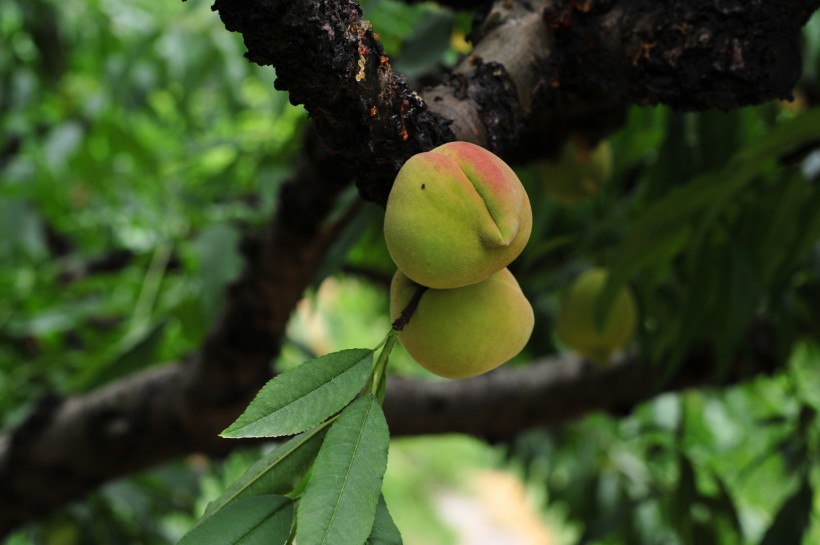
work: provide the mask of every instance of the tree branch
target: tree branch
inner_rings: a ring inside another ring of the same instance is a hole
[[[529,158],[537,149],[543,157],[552,151],[548,146],[531,147],[531,138],[520,140],[521,133],[535,123],[540,134],[554,135],[547,143],[560,144],[571,129],[579,129],[601,135],[614,130],[622,121],[624,108],[630,103],[646,104],[665,103],[680,109],[730,108],[788,97],[800,73],[799,29],[820,5],[820,0],[784,0],[764,5],[736,0],[716,3],[712,0],[584,0],[501,0],[494,2],[472,34],[476,49],[452,70],[440,76],[438,84],[417,93],[393,70],[377,36],[355,1],[331,2],[324,0],[241,2],[218,0],[214,5],[229,30],[242,32],[250,61],[277,67],[276,88],[289,91],[292,104],[305,104],[330,152],[341,156],[360,176],[358,184],[362,197],[383,204],[398,170],[409,156],[453,139],[475,142],[503,157]],[[521,144],[527,152],[516,151]]]
[[[248,50],[246,57],[257,64],[275,66],[277,72],[276,89],[288,90],[292,104],[304,104],[329,151],[343,158],[359,176],[365,189],[378,179],[381,194],[372,194],[372,200],[386,202],[386,192],[401,165],[412,155],[453,139],[447,120],[430,112],[401,76],[395,73],[370,23],[363,18],[358,2],[353,0],[247,1],[216,0],[214,5],[228,30],[241,32]]]
[[[784,366],[776,355],[772,334],[768,327],[758,323],[752,329],[747,338],[750,350],[737,358],[723,376],[718,373],[714,356],[708,348],[693,349],[681,362],[676,372],[664,380],[665,367],[633,355],[604,370],[573,356],[546,359],[521,369],[504,369],[466,380],[425,383],[407,379],[395,379],[390,382],[385,404],[392,436],[459,432],[495,440],[509,439],[528,429],[568,422],[589,413],[599,411],[626,414],[639,404],[664,392],[684,390],[695,387],[722,387],[747,381],[763,375],[771,375]]]
[[[789,99],[801,72],[800,29],[820,4],[820,0],[787,0],[775,2],[692,0],[589,0],[556,0],[545,10],[546,22],[555,33],[554,52],[550,60],[553,77],[551,84],[592,101],[615,96],[626,102],[644,105],[663,103],[680,110],[731,109],[776,99]]]

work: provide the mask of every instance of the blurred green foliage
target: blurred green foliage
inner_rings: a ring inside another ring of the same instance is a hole
[[[820,483],[820,473],[816,463],[820,441],[815,392],[805,394],[816,382],[818,353],[801,344],[791,361],[786,375],[773,379],[761,379],[725,392],[700,391],[660,396],[624,418],[593,416],[578,424],[524,434],[511,449],[512,459],[520,463],[529,481],[544,487],[546,503],[563,514],[568,523],[576,525],[577,543],[628,544],[671,543],[679,544],[818,543],[820,532],[812,492]],[[793,518],[780,528],[774,522],[785,515]],[[803,518],[795,510],[807,513]]]
[[[820,484],[818,411],[820,407],[820,190],[819,111],[800,90],[796,101],[726,112],[677,114],[661,107],[631,109],[626,125],[609,139],[615,154],[614,177],[592,201],[571,209],[547,200],[535,163],[518,169],[533,202],[535,220],[531,244],[512,268],[536,310],[536,333],[514,366],[563,350],[552,332],[561,290],[576,273],[592,265],[612,267],[617,282],[629,282],[638,295],[643,318],[638,347],[671,373],[689,346],[714,344],[723,367],[742,354],[748,325],[762,316],[774,327],[779,356],[790,365],[779,375],[723,391],[696,391],[662,396],[619,418],[594,414],[576,423],[532,432],[490,451],[471,443],[402,440],[394,445],[384,493],[408,543],[453,543],[454,535],[437,516],[430,496],[464,467],[498,464],[500,448],[540,496],[563,542],[583,544],[807,544],[820,542],[816,489]],[[151,365],[177,360],[197,347],[220,306],[225,285],[242,267],[236,245],[244,232],[263,225],[274,207],[278,185],[288,176],[308,118],[272,87],[273,73],[244,61],[241,36],[227,32],[206,2],[84,1],[32,0],[0,3],[0,310],[0,426],[17,424],[40,396],[85,391]],[[259,456],[260,449],[248,449],[214,462],[196,456],[114,483],[9,538],[10,545],[174,544],[214,499]],[[279,365],[283,369],[323,352],[356,346],[373,347],[389,328],[386,288],[393,270],[382,241],[380,210],[368,207],[332,249],[310,296],[293,318]],[[470,17],[425,4],[370,0],[361,3],[397,69],[412,76],[456,61],[465,50]],[[805,29],[803,89],[820,89],[820,18],[816,14]],[[430,377],[399,350],[391,360],[393,372]]]
[[[54,2],[38,1],[0,5],[3,41],[14,45],[0,51],[3,147],[0,153],[0,216],[3,227],[0,314],[0,423],[11,424],[28,401],[45,390],[65,393],[85,389],[155,362],[177,358],[196,347],[218,309],[225,283],[237,274],[241,263],[235,249],[242,229],[263,223],[272,210],[277,186],[287,174],[305,119],[304,111],[289,105],[286,94],[271,92],[271,74],[242,60],[241,36],[226,32],[203,2],[157,4],[137,1],[111,7],[103,2]]]

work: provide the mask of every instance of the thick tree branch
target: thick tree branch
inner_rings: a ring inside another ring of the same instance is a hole
[[[555,0],[546,11],[546,22],[555,32],[554,53],[550,58],[553,74],[552,85],[592,100],[616,96],[627,102],[639,104],[666,104],[682,110],[698,110],[712,108],[730,109],[777,99],[789,99],[801,72],[802,62],[799,45],[800,29],[820,4],[820,0],[788,0],[773,2],[694,0],[594,0],[583,2],[572,0]]]
[[[359,175],[359,188],[364,198],[384,204],[396,172],[409,156],[454,138],[478,143],[504,157],[527,157],[538,149],[528,145],[533,139],[519,139],[520,134],[536,123],[539,135],[551,135],[546,144],[561,142],[571,128],[603,134],[616,128],[626,104],[666,103],[682,109],[731,108],[789,96],[799,74],[801,64],[798,44],[801,26],[820,4],[820,0],[787,0],[765,4],[742,1],[638,0],[501,0],[494,2],[474,32],[475,51],[431,88],[414,93],[405,80],[393,71],[378,38],[354,0],[246,1],[217,0],[215,6],[228,29],[243,33],[250,61],[277,67],[277,88],[289,91],[293,104],[305,104],[330,152],[340,155]],[[551,151],[547,144],[540,146],[542,157]],[[527,152],[516,150],[523,143]]]
[[[292,104],[304,104],[329,151],[342,157],[363,180],[381,180],[382,194],[371,197],[383,203],[387,198],[384,190],[406,159],[416,153],[453,139],[447,120],[431,113],[402,77],[395,73],[370,23],[363,18],[358,2],[351,0],[248,1],[216,0],[214,6],[228,29],[242,33],[247,49],[247,59],[261,65],[274,65],[277,71],[276,89],[288,90]]]
[[[521,369],[504,369],[471,379],[420,384],[416,380],[396,379],[390,383],[385,407],[393,436],[459,432],[495,440],[510,439],[525,429],[568,422],[591,412],[600,411],[624,414],[639,404],[661,393],[696,387],[714,387],[735,384],[777,371],[783,365],[776,356],[771,334],[767,327],[756,323],[748,337],[751,349],[720,377],[717,373],[715,359],[708,349],[694,350],[686,356],[675,373],[662,382],[664,367],[632,356],[607,369],[600,369],[575,357],[551,358]]]

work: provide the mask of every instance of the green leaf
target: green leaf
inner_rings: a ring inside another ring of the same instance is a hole
[[[649,264],[670,254],[670,249],[678,250],[693,228],[688,224],[691,219],[727,201],[739,184],[721,180],[719,173],[713,173],[699,178],[688,185],[676,188],[651,206],[634,222],[621,244],[615,260],[611,266],[607,284],[599,300],[598,306],[599,316],[605,316],[620,289],[634,273]]]
[[[5,233],[0,242],[0,257],[6,259],[19,252],[34,260],[47,259],[49,252],[47,245],[43,223],[39,214],[27,201],[20,199],[3,199],[0,203],[0,232]]]
[[[699,494],[696,483],[695,470],[691,462],[684,454],[680,453],[678,459],[679,474],[675,493],[670,497],[669,506],[669,518],[671,526],[675,528],[683,543],[692,544],[693,521],[691,517],[691,508],[698,498]]]
[[[386,468],[389,439],[387,424],[380,405],[372,395],[366,395],[357,400],[345,409],[329,431],[316,460],[312,475],[298,509],[295,542],[314,545],[361,545],[365,543],[373,527],[382,480]]]
[[[383,495],[380,495],[376,509],[375,518],[373,526],[370,535],[366,541],[366,545],[402,545],[403,541],[401,535],[390,514]]]
[[[122,339],[116,349],[116,353],[112,360],[103,360],[100,364],[87,367],[75,381],[74,388],[85,390],[89,390],[140,370],[155,362],[155,355],[164,338],[167,321],[163,320],[151,325],[146,325],[136,330]]]
[[[722,169],[711,171],[696,178],[688,184],[668,192],[666,196],[651,205],[632,225],[617,251],[617,257],[611,265],[607,284],[599,300],[598,314],[601,318],[606,315],[620,288],[639,270],[666,253],[669,246],[682,236],[693,226],[697,226],[702,236],[723,210],[735,201],[734,197],[756,177],[765,171],[772,161],[816,138],[816,128],[820,122],[820,108],[816,108],[795,119],[778,125],[765,136],[737,152]]]
[[[701,158],[701,168],[708,170],[719,168],[726,163],[733,153],[739,146],[741,117],[739,111],[707,111],[697,114],[698,148]]]
[[[796,544],[801,543],[804,534],[810,523],[814,493],[808,477],[804,476],[800,489],[796,493],[786,500],[762,539],[759,545],[773,545]]]
[[[735,154],[726,169],[729,171],[740,168],[744,165],[750,165],[752,169],[758,169],[761,162],[784,155],[817,138],[817,127],[820,122],[820,108],[816,107],[803,113],[797,118],[781,123],[774,127],[764,136]]]
[[[295,488],[312,463],[320,448],[329,426],[323,425],[313,430],[301,434],[280,445],[254,464],[238,479],[233,483],[216,499],[210,502],[206,509],[204,516],[209,516],[232,502],[249,497],[272,493],[286,496]]]
[[[801,177],[796,176],[783,181],[786,186],[771,217],[766,235],[759,243],[759,253],[762,266],[762,279],[770,280],[783,262],[788,260],[792,255],[790,245],[806,227],[806,223],[798,223],[795,219],[799,217],[803,204],[810,200],[812,195],[812,186]]]
[[[201,298],[203,310],[209,318],[214,318],[220,310],[224,296],[226,285],[238,275],[241,269],[242,261],[238,249],[240,238],[240,233],[234,226],[223,224],[214,224],[200,232],[193,242],[193,248],[200,262],[200,272],[202,283],[202,294]]]
[[[351,349],[325,355],[305,363],[272,379],[260,391],[242,415],[220,435],[227,438],[272,437],[299,433],[318,424],[344,407],[359,391],[364,385],[372,367],[373,351],[369,349]]]
[[[740,517],[729,489],[723,480],[716,474],[712,472],[712,476],[718,487],[718,491],[714,503],[713,511],[722,515],[727,519],[734,534],[742,540],[744,533],[742,525],[740,521]]]
[[[795,244],[795,249],[794,254],[800,256],[811,251],[820,236],[820,214],[814,213],[820,206],[820,191],[815,190],[815,194],[811,200],[807,202],[803,214],[804,221],[794,222],[803,227],[802,235]]]
[[[312,286],[319,286],[323,280],[340,269],[352,250],[362,243],[363,239],[375,225],[382,244],[384,244],[381,226],[383,221],[383,209],[379,206],[368,204],[363,204],[355,208],[356,213],[346,220],[344,227],[336,238],[334,243],[325,254],[312,282]]]
[[[284,545],[288,539],[293,519],[293,503],[289,498],[272,495],[266,495],[243,499],[223,509],[193,529],[179,541],[177,545]]]
[[[689,137],[691,123],[694,119],[693,115],[684,115],[676,114],[666,110],[664,119],[657,119],[653,125],[657,126],[664,125],[664,136],[659,150],[659,154],[649,174],[650,184],[649,190],[650,194],[660,195],[666,193],[672,188],[686,183],[694,174],[696,167],[696,159],[694,155],[693,143]]]
[[[455,16],[451,11],[440,10],[428,12],[416,24],[412,35],[406,40],[400,56],[396,59],[396,67],[401,73],[411,77],[443,61],[443,55],[449,47]]]

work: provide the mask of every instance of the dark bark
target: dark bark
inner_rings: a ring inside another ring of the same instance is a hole
[[[557,0],[545,11],[547,24],[555,31],[554,52],[550,60],[553,74],[552,85],[592,100],[616,96],[626,102],[645,105],[663,103],[680,110],[731,109],[775,99],[789,99],[802,68],[799,43],[800,29],[820,4],[819,0],[790,0],[774,2],[749,2],[745,0]]]
[[[289,91],[292,103],[305,105],[330,152],[339,155],[358,175],[357,183],[363,198],[384,204],[397,169],[412,155],[454,138],[478,143],[505,158],[527,159],[547,155],[574,130],[589,133],[594,140],[618,127],[627,105],[664,103],[679,109],[733,108],[789,96],[800,72],[799,34],[801,26],[820,4],[820,0],[785,0],[774,3],[753,3],[740,0],[666,0],[660,3],[649,0],[508,0],[492,3],[473,33],[476,50],[430,88],[414,93],[402,76],[394,72],[378,38],[355,1],[289,1],[243,2],[217,0],[215,6],[228,29],[243,33],[250,61],[277,67],[276,88]],[[522,134],[547,136],[545,146],[532,147],[533,138],[520,138]]]
[[[784,365],[776,356],[771,330],[763,324],[755,324],[747,337],[749,350],[735,360],[734,365],[722,376],[717,373],[714,354],[707,348],[693,350],[683,359],[675,373],[663,380],[664,364],[652,363],[633,356],[605,370],[572,357],[554,358],[520,369],[497,371],[471,379],[420,384],[414,380],[394,379],[384,403],[393,435],[408,435],[458,432],[485,438],[492,441],[509,439],[527,429],[569,422],[591,412],[604,411],[619,415],[627,414],[639,404],[664,392],[684,390],[695,387],[718,387],[735,384],[778,371]]]
[[[399,74],[395,73],[369,22],[363,18],[358,3],[352,0],[245,2],[217,0],[214,5],[227,29],[242,33],[248,50],[247,59],[261,65],[274,65],[277,71],[276,89],[289,91],[292,104],[304,104],[330,152],[343,158],[358,176],[363,190],[373,201],[385,203],[390,183],[403,162],[414,154],[453,139],[448,121],[432,113]]]

